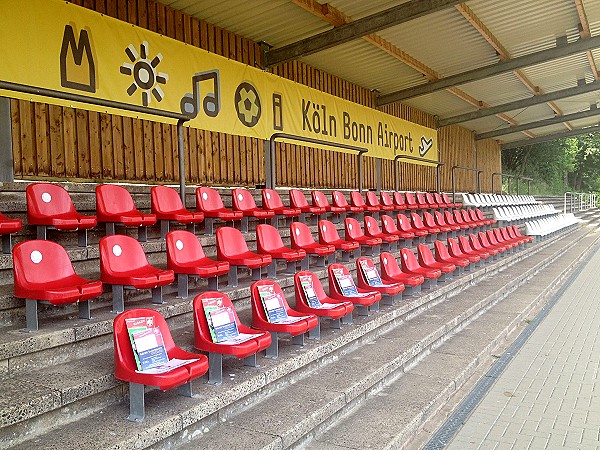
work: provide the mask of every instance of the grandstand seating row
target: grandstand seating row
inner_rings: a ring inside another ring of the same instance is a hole
[[[573,213],[569,213],[565,214],[558,214],[554,216],[529,221],[525,223],[525,229],[526,235],[531,236],[537,239],[544,239],[552,236],[571,228],[581,222],[581,220],[575,217]]]
[[[280,286],[273,280],[256,280],[251,287],[252,328],[240,322],[230,298],[226,294],[211,290],[197,295],[193,301],[194,319],[194,348],[208,353],[208,358],[204,355],[185,352],[175,345],[162,316],[152,309],[133,309],[120,314],[114,319],[115,377],[130,383],[130,420],[144,420],[144,386],[153,386],[164,390],[179,386],[180,393],[191,396],[191,381],[208,372],[208,383],[219,385],[222,381],[222,357],[228,355],[243,359],[246,364],[256,365],[256,354],[264,349],[266,357],[276,358],[278,354],[278,334],[291,334],[293,344],[304,345],[304,336],[317,339],[320,335],[320,317],[331,320],[333,329],[352,322],[352,313],[355,308],[361,316],[379,310],[379,303],[384,296],[392,303],[400,299],[406,286],[412,288],[412,295],[420,291],[420,286],[430,287],[454,272],[460,274],[468,266],[477,264],[481,259],[491,259],[491,255],[505,252],[529,242],[530,238],[518,235],[517,228],[509,227],[461,238],[461,242],[449,238],[448,247],[441,241],[435,241],[435,257],[427,245],[418,245],[417,256],[408,248],[401,249],[400,266],[392,254],[385,252],[380,255],[381,275],[370,258],[363,257],[356,259],[357,283],[352,277],[347,267],[341,264],[331,264],[328,268],[329,294],[326,294],[319,278],[313,272],[301,271],[294,275],[295,295],[295,310],[290,307]],[[154,327],[160,328],[170,360],[186,360],[190,363],[163,372],[149,371],[137,371],[131,339],[125,323],[126,319],[140,319],[152,317]],[[235,341],[219,341],[214,332],[217,320],[213,306],[221,313],[225,313],[240,334]],[[275,311],[286,320],[273,320],[269,314]]]
[[[468,193],[462,193],[463,205],[466,207],[470,207],[485,208],[497,206],[526,205],[532,205],[538,203],[532,195],[503,195],[484,193],[476,193],[472,194]]]
[[[501,222],[510,222],[521,221],[533,218],[557,214],[558,212],[553,205],[541,204],[537,204],[535,205],[528,205],[506,206],[492,207],[494,220]]]

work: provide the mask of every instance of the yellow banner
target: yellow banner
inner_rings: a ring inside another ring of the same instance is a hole
[[[284,133],[366,148],[369,156],[392,159],[400,153],[438,161],[437,131],[339,98],[130,24],[60,0],[0,0],[0,81],[15,83],[187,115],[191,120],[185,124],[196,128],[264,139],[268,139],[275,133]],[[98,111],[107,109],[78,102],[77,107]],[[45,102],[65,105],[65,101],[44,97]],[[13,92],[10,96],[29,99],[30,95]]]

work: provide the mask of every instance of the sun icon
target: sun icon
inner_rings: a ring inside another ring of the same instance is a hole
[[[151,100],[151,94],[159,103],[164,97],[164,93],[159,84],[166,84],[168,77],[167,73],[157,72],[156,68],[162,60],[162,54],[158,53],[151,61],[149,58],[149,44],[145,40],[140,46],[140,50],[139,54],[134,46],[131,44],[124,50],[131,62],[124,62],[120,68],[120,72],[125,75],[133,75],[134,80],[127,90],[128,95],[132,96],[138,89],[142,90],[142,102],[144,106],[148,106]]]

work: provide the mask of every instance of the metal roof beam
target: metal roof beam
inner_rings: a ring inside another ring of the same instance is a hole
[[[571,130],[567,130],[552,134],[537,137],[532,139],[510,142],[511,143],[502,144],[501,150],[505,150],[520,147],[561,139],[563,138],[576,136],[584,134],[593,133],[600,131],[600,125],[597,125],[589,127]]]
[[[265,54],[265,64],[267,68],[280,63],[327,49],[384,29],[415,19],[461,2],[461,0],[413,0],[397,6],[354,21],[350,23],[282,47],[269,50]]]
[[[521,68],[534,65],[564,57],[600,47],[600,35],[585,39],[579,39],[575,42],[564,44],[545,50],[533,53],[512,59],[447,77],[440,80],[431,82],[421,85],[380,96],[377,101],[377,106],[395,102],[427,94],[441,90],[445,88],[483,79],[500,74],[512,71]]]
[[[503,112],[511,111],[525,108],[550,101],[574,96],[595,91],[600,90],[600,81],[595,81],[587,84],[583,83],[575,87],[557,91],[516,101],[487,108],[443,119],[439,119],[438,123],[440,127],[461,123],[497,114]]]
[[[504,128],[482,133],[475,134],[475,140],[481,140],[500,136],[513,133],[542,127],[560,123],[567,121],[575,120],[600,115],[600,108],[598,108],[593,105],[594,107],[588,110],[575,113],[542,120]]]

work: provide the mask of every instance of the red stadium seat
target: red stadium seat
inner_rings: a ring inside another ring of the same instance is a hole
[[[471,235],[467,236],[459,236],[458,239],[460,250],[465,254],[471,256],[473,255],[481,257],[481,261],[487,261],[487,260],[491,261],[491,253],[486,251],[479,245],[479,249],[476,249],[471,246]]]
[[[161,227],[161,237],[164,238],[169,231],[169,225],[171,221],[186,225],[188,231],[195,233],[195,224],[202,222],[204,219],[204,214],[200,212],[195,212],[185,209],[182,201],[176,190],[167,186],[155,186],[151,188],[151,206],[152,212],[160,223]]]
[[[47,239],[47,227],[53,227],[58,230],[65,231],[78,231],[78,241],[80,247],[87,247],[87,229],[97,226],[97,220],[95,216],[88,216],[80,214],[76,211],[70,196],[66,190],[60,186],[49,183],[35,183],[27,186],[26,190],[27,208],[27,221],[29,225],[35,225],[37,228],[37,239]]]
[[[319,243],[323,245],[333,245],[335,249],[341,251],[342,255],[342,261],[348,262],[350,253],[353,253],[360,250],[360,245],[358,242],[354,242],[341,239],[335,226],[332,222],[325,220],[321,220],[318,225]]]
[[[453,204],[449,203],[446,202],[443,198],[442,194],[435,192],[434,194],[433,192],[434,202],[438,204],[440,208],[449,208],[453,207]]]
[[[397,244],[400,238],[398,235],[385,233],[381,231],[378,222],[374,217],[370,216],[365,216],[364,221],[365,231],[365,235],[369,237],[381,239],[384,246],[384,250],[393,252],[397,250]]]
[[[208,279],[208,290],[214,290],[218,289],[218,276],[223,275],[228,273],[230,269],[229,263],[224,261],[218,261],[211,259],[206,256],[197,236],[185,230],[175,230],[168,233],[166,237],[167,265],[167,269],[172,270],[177,276],[178,288],[178,297],[183,298],[187,298],[189,294],[188,286],[189,276],[195,276]]]
[[[29,240],[17,244],[13,251],[13,263],[14,297],[26,299],[26,317],[27,331],[35,331],[39,329],[38,322],[37,305],[38,301],[47,302],[52,305],[60,305],[78,302],[80,318],[90,319],[90,305],[88,300],[99,296],[102,292],[102,282],[89,280],[76,275],[68,255],[62,246],[52,241],[38,240]]]
[[[450,216],[452,223],[446,221],[445,216],[441,211],[435,211],[434,215],[435,219],[435,224],[440,227],[445,227],[450,228],[453,237],[456,236],[457,232],[461,230],[461,227],[455,223],[451,215]]]
[[[403,272],[393,255],[387,252],[382,252],[380,256],[380,261],[381,277],[384,282],[397,282],[405,285],[404,295],[418,295],[421,291],[421,286],[424,281],[424,275],[416,275]]]
[[[447,240],[448,244],[447,251],[449,253],[450,257],[458,259],[467,259],[474,267],[478,267],[482,258],[478,255],[471,248],[468,253],[463,251],[461,248],[458,240],[451,238]],[[465,271],[469,271],[471,266],[470,265],[465,267]]]
[[[520,240],[516,240],[504,235],[501,229],[497,228],[492,229],[494,230],[489,230],[494,236],[497,242],[503,245],[510,246],[511,251],[515,251],[520,245]]]
[[[421,208],[420,207],[416,199],[415,200],[415,195],[411,192],[405,192],[404,196],[408,209],[412,210],[416,210]]]
[[[194,325],[194,348],[209,353],[209,384],[222,384],[222,361],[223,355],[230,355],[240,359],[244,359],[244,363],[249,366],[256,367],[256,353],[267,349],[271,343],[270,332],[257,330],[241,324],[231,300],[227,294],[215,291],[207,291],[195,297],[193,303]],[[240,334],[235,343],[224,341],[219,341],[211,332],[205,309],[205,305],[216,311],[222,311],[234,319],[232,323]]]
[[[137,209],[129,192],[121,186],[110,184],[103,184],[96,187],[97,221],[106,223],[106,234],[109,235],[115,234],[115,224],[119,223],[127,227],[138,227],[138,240],[144,243],[147,239],[147,227],[155,224],[157,220],[155,214],[143,214]]]
[[[380,208],[378,207],[370,206],[366,204],[361,192],[357,191],[351,191],[350,194],[351,205],[355,207],[360,208],[371,213],[375,213],[379,212]]]
[[[417,230],[422,231],[427,231],[428,235],[427,236],[430,242],[433,242],[435,239],[434,234],[439,234],[442,232],[440,228],[434,225],[432,226],[428,226],[424,224],[421,218],[417,213],[413,212],[411,215],[411,219],[412,227]]]
[[[511,252],[516,245],[510,242],[502,242],[498,240],[494,230],[489,229],[485,234],[489,243],[497,247],[504,250],[500,250],[507,253]]]
[[[156,304],[163,304],[162,287],[174,281],[174,272],[170,270],[162,270],[150,265],[140,243],[128,236],[120,235],[104,236],[99,242],[100,260],[100,269],[101,279],[103,283],[112,285],[113,307],[113,312],[122,312],[124,308],[124,288],[135,289],[152,289],[152,302]]]
[[[444,226],[437,224],[435,219],[433,215],[427,211],[423,211],[423,223],[427,228],[433,232],[433,230],[437,229],[439,230],[437,238],[446,240],[448,233],[452,233],[452,228],[446,225]],[[412,213],[416,215],[416,213]]]
[[[208,187],[200,187],[196,189],[196,209],[204,214],[205,220],[205,233],[211,236],[214,232],[214,220],[219,219],[226,222],[240,220],[244,217],[242,211],[234,211],[225,207],[219,193],[215,189]]]
[[[376,291],[381,293],[384,300],[384,304],[393,305],[393,303],[402,299],[402,293],[405,289],[404,284],[399,282],[385,283],[381,278],[379,272],[370,258],[365,257],[361,257],[356,260],[357,274],[357,287],[367,291]]]
[[[141,308],[126,311],[116,316],[113,323],[114,361],[114,375],[116,379],[129,383],[130,411],[128,419],[132,421],[142,421],[145,416],[145,407],[144,403],[145,386],[151,386],[164,391],[177,387],[180,395],[192,396],[192,380],[204,375],[209,369],[208,359],[205,355],[190,353],[177,346],[174,342],[167,324],[163,316],[155,310]],[[149,372],[145,373],[136,371],[137,366],[127,325],[127,320],[132,322],[138,318],[140,322],[159,329],[169,361],[174,360],[191,360],[188,363],[160,373]]]
[[[364,212],[365,208],[363,207],[354,206],[349,204],[345,196],[342,192],[338,191],[332,191],[332,205],[345,208],[347,212],[352,212],[350,213],[356,214]]]
[[[498,249],[494,248],[488,243],[489,247],[484,247],[479,239],[479,236],[476,234],[469,234],[469,241],[470,245],[473,249],[473,250],[487,253],[491,255],[491,259],[494,260],[498,259],[498,256],[500,252]]]
[[[399,210],[401,208],[394,204],[392,197],[389,192],[384,191],[380,191],[380,201],[382,205],[383,206],[388,207],[388,209],[384,209],[387,211]],[[390,210],[389,208],[390,206],[391,208]]]
[[[487,220],[483,220],[478,218],[476,213],[474,209],[469,209],[468,211],[467,209],[469,220],[470,218],[470,223],[474,224],[478,227],[481,227],[483,230],[485,226],[491,224],[491,221]],[[464,216],[462,212],[460,213]],[[461,211],[465,211],[464,209]]]
[[[478,220],[486,222],[485,223],[485,225],[492,225],[496,223],[496,220],[492,219],[488,219],[484,216],[482,211],[478,208],[477,208],[473,211],[475,211],[475,214]]]
[[[418,261],[419,265],[424,268],[431,269],[438,269],[441,271],[441,275],[436,279],[440,282],[446,282],[446,276],[452,274],[456,269],[456,265],[452,263],[441,262],[436,260],[430,249],[427,245],[423,244],[419,244],[417,247]]]
[[[509,248],[508,246],[500,244],[496,241],[492,232],[490,236],[485,232],[479,232],[478,234],[479,240],[482,246],[487,249],[490,248],[494,248],[498,250],[502,254],[506,252]]]
[[[352,324],[352,313],[354,306],[350,301],[340,301],[327,296],[319,279],[314,273],[307,271],[300,271],[294,277],[296,309],[300,312],[305,313],[314,314],[319,317],[327,318],[331,319],[331,328],[340,329],[341,323],[348,324]]]
[[[443,214],[444,214],[444,219],[446,223],[450,226],[454,226],[459,227],[460,230],[466,230],[470,228],[468,224],[463,223],[459,223],[456,221],[452,211],[448,210],[445,210]]]
[[[331,264],[328,269],[329,297],[342,301],[349,301],[353,303],[359,315],[365,316],[368,315],[368,311],[378,311],[381,298],[381,293],[371,289],[363,289],[356,287],[354,281],[347,268],[341,264]]]
[[[401,266],[403,272],[414,275],[422,275],[426,279],[422,287],[427,288],[435,287],[437,284],[437,280],[441,275],[442,273],[440,269],[432,269],[420,266],[414,254],[411,249],[403,248],[401,250]]]
[[[313,190],[312,192],[313,206],[325,209],[325,211],[331,213],[338,218],[335,220],[337,220],[346,212],[346,208],[338,206],[332,205],[328,201],[326,196],[322,192],[317,190]]]
[[[449,197],[446,193],[441,193],[442,197],[446,204],[447,204],[452,208],[461,208],[463,204],[455,202],[451,201]]]
[[[469,217],[466,221],[461,211],[465,211],[463,210],[454,210],[453,213],[455,221],[457,224],[461,225],[461,229],[462,228],[473,230],[477,228],[478,224],[474,222],[472,222]]]
[[[262,205],[264,210],[274,211],[275,217],[272,221],[273,226],[278,226],[276,218],[285,216],[288,227],[294,217],[300,216],[301,210],[296,208],[286,207],[283,203],[279,194],[274,189],[262,189]]]
[[[517,237],[522,239],[527,243],[534,241],[534,237],[530,236],[526,236],[522,235],[519,229],[516,225],[512,225],[514,226],[508,226],[507,229],[510,236]]]
[[[408,217],[401,213],[397,213],[397,228],[402,231],[407,233],[411,233],[415,235],[419,243],[424,243],[429,233],[426,229],[416,229],[411,223]]]
[[[6,254],[10,254],[12,247],[12,239],[11,234],[20,231],[22,227],[22,221],[19,219],[11,219],[0,213],[0,234],[2,237],[2,252]]]
[[[289,193],[290,199],[290,205],[294,208],[300,209],[302,213],[301,218],[303,220],[305,219],[305,215],[308,214],[316,215],[318,222],[318,217],[326,212],[325,208],[317,207],[308,204],[308,202],[303,192],[297,189],[290,189]]]
[[[381,204],[380,201],[379,197],[376,192],[372,191],[367,191],[366,194],[366,204],[369,206],[379,208],[380,211],[392,211],[395,209],[393,205],[389,205]]]
[[[261,268],[268,266],[272,263],[272,259],[270,255],[259,254],[249,250],[243,235],[239,230],[231,227],[222,227],[217,230],[216,236],[217,252],[217,260],[229,262],[230,266],[228,281],[230,287],[238,287],[238,266],[246,267],[252,270],[252,279],[256,281],[261,278]]]
[[[317,257],[317,265],[321,267],[325,267],[325,259],[330,255],[334,256],[336,248],[332,245],[316,243],[310,230],[307,225],[301,222],[293,222],[290,227],[290,231],[291,245],[293,249],[301,249],[305,251],[307,255],[313,255]],[[302,268],[307,270],[310,266],[309,256],[306,260],[307,265]]]
[[[382,230],[384,233],[398,236],[399,238],[403,240],[403,245],[408,247],[412,247],[412,240],[416,235],[412,232],[408,232],[398,229],[392,217],[386,215],[382,215],[381,218],[382,226]]]
[[[356,219],[352,218],[345,218],[345,238],[347,241],[356,242],[362,247],[360,248],[367,247],[369,256],[373,254],[373,249],[375,248],[376,253],[379,253],[382,242],[381,238],[374,238],[366,236],[363,232],[361,228],[360,224]]]
[[[442,263],[454,264],[457,270],[456,275],[461,275],[464,270],[468,270],[471,262],[468,258],[464,257],[459,257],[451,256],[447,247],[442,241],[437,240],[434,242],[435,256],[435,260]],[[457,246],[459,245],[455,240]]]
[[[309,333],[310,338],[316,339],[320,338],[319,318],[313,314],[307,315],[292,309],[288,304],[284,294],[279,284],[271,280],[261,280],[253,283],[251,287],[252,323],[252,328],[268,331],[271,335],[271,344],[266,350],[266,357],[278,358],[278,334],[289,334],[292,339],[292,344],[303,346],[305,333]]]
[[[416,201],[419,207],[419,209],[423,210],[430,209],[431,207],[428,203],[426,199],[425,194],[417,191],[415,194]]]
[[[273,279],[276,275],[276,266],[277,262],[282,260],[286,262],[287,266],[285,274],[295,274],[296,270],[297,262],[305,259],[307,255],[303,249],[294,249],[286,247],[283,243],[281,236],[276,228],[270,225],[265,224],[261,224],[256,227],[257,251],[260,254],[270,255],[273,261],[268,268],[268,277]]]
[[[405,210],[409,209],[409,207],[406,202],[403,196],[400,192],[395,191],[393,194],[393,198],[394,204],[397,210]]]
[[[248,218],[253,217],[265,221],[274,218],[275,212],[269,210],[258,208],[252,194],[247,189],[241,188],[232,189],[232,202],[234,211],[241,211],[244,217],[242,218],[241,229],[242,232],[248,232]]]
[[[424,193],[425,200],[427,204],[430,209],[437,209],[441,207],[441,206],[435,199],[433,194],[428,192]]]

